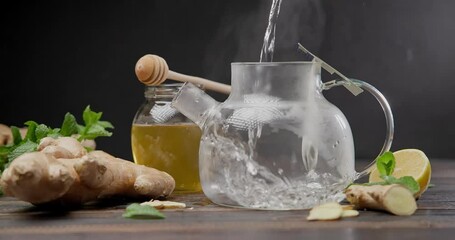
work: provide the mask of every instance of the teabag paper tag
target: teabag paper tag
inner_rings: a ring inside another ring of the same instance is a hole
[[[335,74],[337,75],[344,80],[343,86],[348,90],[354,95],[356,96],[363,92],[363,89],[362,89],[356,85],[348,78],[319,58],[313,54],[305,48],[299,43],[298,44],[298,48],[306,54],[308,54],[312,56],[313,57],[313,61],[320,63],[322,68],[324,69],[332,75]],[[327,85],[333,84],[337,81],[335,80],[328,82],[324,84]]]

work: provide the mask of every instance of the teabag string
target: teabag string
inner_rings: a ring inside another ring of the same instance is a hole
[[[304,53],[310,55],[313,59],[314,62],[316,62],[320,63],[322,68],[324,69],[332,75],[334,74],[338,75],[341,79],[335,80],[330,81],[323,84],[323,90],[327,90],[336,85],[340,85],[341,84],[354,95],[356,96],[363,92],[363,89],[359,87],[353,82],[348,78],[319,58],[313,54],[305,48],[299,43],[298,44],[298,49],[302,51]]]

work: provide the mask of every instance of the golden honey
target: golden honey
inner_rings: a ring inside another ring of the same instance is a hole
[[[193,123],[179,123],[177,124],[155,124],[151,125],[137,124],[133,124],[131,133],[132,141],[132,150],[135,163],[155,168],[168,173],[175,179],[176,184],[175,192],[197,192],[201,191],[198,166],[199,146],[201,131],[197,125]]]

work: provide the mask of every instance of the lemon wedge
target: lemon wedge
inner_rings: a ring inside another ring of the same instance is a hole
[[[412,176],[417,182],[420,186],[420,191],[415,195],[417,198],[421,196],[422,193],[426,191],[430,182],[431,176],[431,167],[430,162],[428,158],[425,153],[420,150],[416,149],[402,149],[393,153],[396,163],[394,173],[393,171],[392,176],[399,178],[405,176]],[[375,164],[370,173],[369,178],[369,182],[379,182],[384,181],[380,178],[380,174]]]

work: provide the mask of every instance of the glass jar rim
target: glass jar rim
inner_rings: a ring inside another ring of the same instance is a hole
[[[270,66],[289,65],[304,65],[308,64],[313,65],[322,65],[318,62],[310,61],[286,61],[284,62],[233,62],[232,61],[231,66],[236,65],[251,65],[266,66]]]
[[[185,83],[183,82],[181,83],[177,83],[163,84],[152,86],[154,85],[146,85],[145,87],[144,96],[147,98],[173,98],[179,91]],[[205,90],[203,85],[197,84],[195,86],[203,90]]]
[[[150,85],[146,85],[145,87],[144,96],[147,98],[173,98],[177,93],[183,85],[183,83],[174,83],[170,84],[162,84],[154,86]]]
[[[169,83],[167,84],[151,85],[145,85],[146,88],[157,88],[172,87],[179,87],[183,86],[184,83]]]

